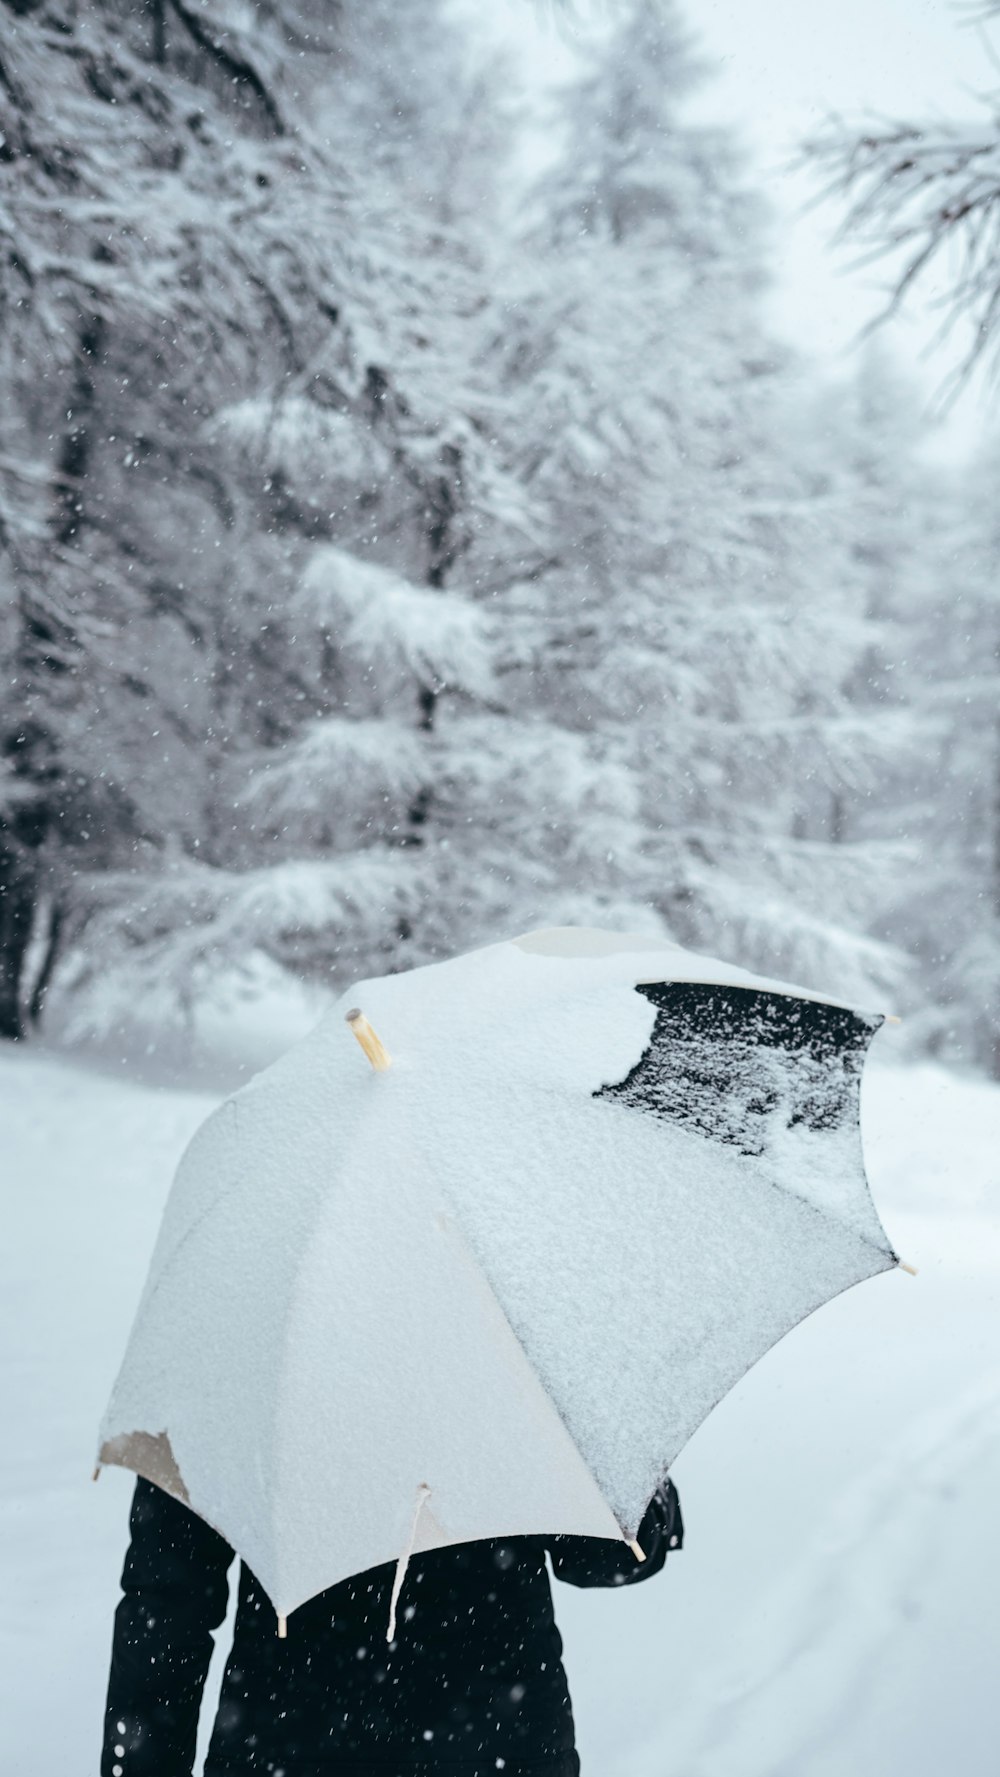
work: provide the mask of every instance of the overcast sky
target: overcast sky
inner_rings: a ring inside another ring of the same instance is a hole
[[[1000,72],[990,64],[981,32],[962,24],[962,7],[942,0],[689,0],[683,10],[715,75],[697,105],[700,114],[730,121],[742,134],[777,213],[780,253],[773,267],[772,321],[786,336],[829,363],[849,369],[858,331],[880,306],[887,274],[884,268],[852,269],[853,252],[831,246],[839,212],[833,206],[805,209],[816,188],[807,175],[786,168],[797,142],[831,112],[877,111],[884,116],[914,117],[985,114],[975,95],[1000,83]],[[557,6],[550,0],[472,0],[480,24],[515,54],[527,89],[541,91],[573,72],[574,42],[614,16],[615,0],[582,0]],[[907,314],[884,331],[896,354],[910,368],[929,404],[954,361],[957,346],[928,353],[940,317],[931,312],[929,286]],[[939,436],[936,448],[952,453],[974,443],[983,419],[983,392],[976,387],[963,396]],[[989,39],[1000,62],[1000,24],[994,24]]]

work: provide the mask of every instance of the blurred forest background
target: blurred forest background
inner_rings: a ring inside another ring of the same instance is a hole
[[[584,923],[648,930],[802,983],[904,1012],[908,1047],[1000,1073],[999,442],[951,469],[926,456],[920,400],[874,342],[836,384],[768,331],[763,315],[774,229],[736,138],[689,111],[702,79],[693,5],[620,0],[551,121],[559,156],[523,191],[520,112],[509,72],[444,0],[0,0],[0,1035],[98,1041],[128,1031],[135,1017],[180,1024],[213,995],[277,970],[338,987],[541,924]],[[989,352],[999,288],[1000,139],[988,116],[980,135],[912,122],[873,133],[834,125],[811,149],[859,235],[904,254],[901,278],[916,284],[939,248],[953,253],[955,305],[974,312],[977,353]]]

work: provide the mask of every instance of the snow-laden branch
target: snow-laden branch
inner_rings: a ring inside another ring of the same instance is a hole
[[[286,846],[322,848],[332,853],[378,840],[388,841],[422,788],[427,772],[425,737],[409,726],[384,717],[366,720],[329,716],[309,723],[296,740],[277,753],[269,748],[257,761],[239,801],[264,832],[280,837]]]
[[[477,607],[459,596],[420,587],[374,562],[365,561],[333,545],[315,550],[292,608],[293,616],[329,636],[383,694],[406,683],[422,684],[435,692],[450,688],[487,695],[492,682],[482,615]]]

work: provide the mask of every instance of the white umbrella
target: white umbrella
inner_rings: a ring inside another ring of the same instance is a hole
[[[197,1132],[179,1166],[126,1354],[100,1434],[99,1461],[132,1468],[186,1501],[246,1559],[282,1619],[330,1584],[417,1548],[532,1533],[634,1538],[648,1501],[687,1438],[737,1378],[799,1319],[852,1284],[897,1264],[866,1187],[858,1126],[858,1082],[865,1049],[881,1019],[656,940],[559,929],[492,946],[446,963],[362,983],[278,1061],[223,1103]],[[343,1021],[356,1002],[391,1050],[392,1066],[370,1069]]]

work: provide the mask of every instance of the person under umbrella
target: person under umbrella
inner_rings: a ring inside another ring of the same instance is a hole
[[[208,1771],[315,1777],[324,1769],[416,1776],[438,1770],[572,1773],[579,1769],[542,1551],[571,1584],[632,1584],[656,1571],[683,1533],[668,1470],[687,1439],[738,1378],[798,1321],[847,1287],[900,1265],[867,1190],[858,1124],[860,1069],[882,1017],[651,938],[556,929],[357,988],[397,1061],[346,999],[305,1039],[211,1114],[181,1160],[126,1353],[99,1435],[98,1458],[140,1475],[112,1666],[105,1777],[184,1768],[232,1551],[244,1561],[237,1631]],[[358,1074],[344,1028],[345,1017],[374,1067]],[[181,1748],[158,1765],[157,1738]]]
[[[263,1777],[314,1777],[333,1770],[347,1777],[496,1777],[578,1777],[573,1717],[546,1565],[546,1548],[556,1578],[580,1587],[632,1586],[662,1570],[668,1553],[682,1547],[683,1529],[678,1496],[669,1479],[654,1495],[640,1529],[641,1564],[628,1546],[597,1537],[530,1537],[476,1541],[415,1556],[409,1565],[395,1635],[385,1641],[394,1571],[392,1563],[354,1576],[315,1597],[294,1614],[286,1638],[278,1639],[270,1604],[248,1566],[242,1565],[235,1630],[205,1768],[205,1777],[258,1773]],[[143,1478],[136,1481],[122,1599],[116,1612],[100,1777],[191,1777],[202,1693],[216,1630],[225,1618],[232,1550],[224,1538],[170,1494]]]

